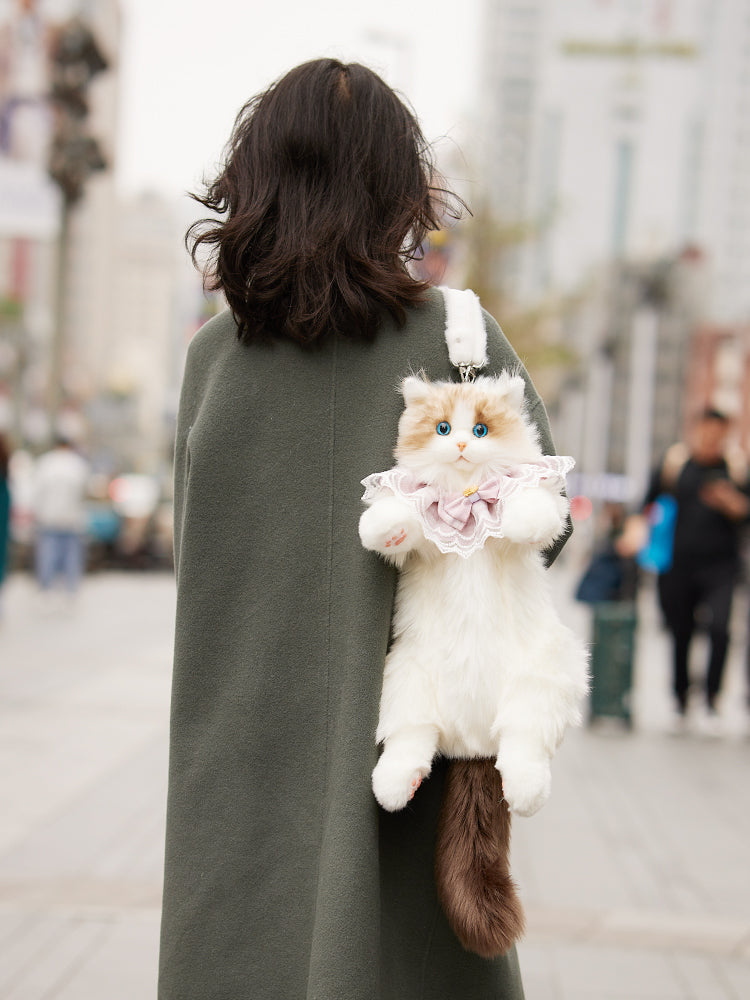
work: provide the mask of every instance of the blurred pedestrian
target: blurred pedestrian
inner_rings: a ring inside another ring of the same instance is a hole
[[[54,448],[39,458],[34,471],[32,506],[35,526],[35,565],[37,580],[42,592],[48,592],[59,582],[70,597],[78,591],[84,568],[85,556],[86,500],[89,477],[89,465],[68,439],[59,438]]]
[[[664,460],[654,472],[644,504],[645,510],[665,495],[676,502],[670,561],[658,574],[658,592],[665,623],[671,634],[673,650],[672,681],[678,726],[684,722],[688,707],[690,646],[697,628],[705,628],[709,638],[709,657],[703,684],[704,704],[700,724],[709,732],[718,732],[717,703],[721,690],[729,642],[729,626],[733,596],[741,566],[741,527],[750,513],[750,504],[747,474],[744,462],[737,460],[727,448],[731,422],[723,413],[709,407],[694,420],[688,445],[678,444],[668,451]]]
[[[631,696],[637,615],[636,602],[638,570],[634,557],[621,553],[619,546],[627,520],[624,504],[607,501],[602,509],[591,559],[576,589],[576,599],[591,606],[591,684],[589,721],[593,723],[599,718],[621,718],[628,726],[632,725]]]
[[[577,586],[575,596],[577,600],[593,605],[616,602],[634,602],[637,589],[637,568],[634,558],[619,551],[619,541],[623,533],[627,519],[624,504],[607,501],[602,509],[591,558]]]
[[[361,547],[358,535],[363,477],[391,463],[401,405],[394,387],[411,369],[450,379],[442,295],[410,275],[405,260],[439,224],[448,194],[438,189],[425,143],[414,116],[382,80],[364,66],[323,59],[297,67],[240,111],[222,171],[200,203],[219,214],[192,231],[194,253],[213,247],[208,283],[223,290],[231,308],[205,324],[190,345],[179,411],[175,463],[175,557],[178,588],[159,1000],[287,998],[520,1000],[523,994],[515,949],[492,962],[463,950],[437,904],[432,856],[446,763],[439,763],[407,811],[380,813],[371,789],[378,705],[395,589],[395,573]],[[486,316],[491,371],[521,365],[493,319]],[[530,383],[526,396],[546,454],[553,449],[544,408]]]
[[[0,433],[0,617],[2,617],[3,609],[3,587],[7,570],[10,535],[11,498],[9,484],[9,471],[10,449],[6,438]]]

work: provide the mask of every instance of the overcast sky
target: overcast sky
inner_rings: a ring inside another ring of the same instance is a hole
[[[288,69],[305,60],[325,55],[369,64],[412,101],[429,140],[444,136],[461,144],[466,134],[462,123],[471,115],[476,85],[476,58],[481,0],[379,0],[371,5],[345,0],[120,0],[123,23],[121,62],[121,122],[118,179],[122,191],[131,192],[147,188],[178,194],[196,185],[205,171],[211,172],[228,137],[235,115],[244,102]]]

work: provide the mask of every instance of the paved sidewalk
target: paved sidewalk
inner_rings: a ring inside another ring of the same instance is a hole
[[[11,577],[5,596],[5,617],[0,627],[0,763],[3,809],[0,813],[0,996],[5,1000],[155,1000],[166,769],[168,709],[174,591],[170,576],[113,574],[89,577],[75,608],[43,608],[28,577]],[[634,707],[638,728],[631,734],[615,726],[569,734],[554,765],[552,799],[536,817],[515,821],[513,869],[527,908],[529,931],[520,949],[527,1000],[742,1000],[750,996],[750,741],[743,737],[742,629],[732,649],[723,710],[728,735],[724,740],[664,735],[668,710],[666,648],[647,592],[642,603]],[[569,602],[574,569],[553,569],[566,617],[587,634],[586,610]]]
[[[12,577],[7,588],[4,619],[0,627],[0,767],[3,807],[0,817],[0,996],[5,1000],[150,1000],[155,996],[166,780],[168,707],[174,606],[174,584],[169,576],[89,576],[75,607],[44,607],[27,577]]]

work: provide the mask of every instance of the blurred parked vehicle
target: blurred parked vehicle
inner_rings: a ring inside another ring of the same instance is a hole
[[[140,474],[126,474],[118,477],[110,482],[109,493],[113,510],[121,521],[116,543],[117,562],[121,567],[142,569],[165,568],[172,565],[171,503],[163,500],[158,482],[154,477]]]
[[[171,569],[173,564],[172,537],[172,501],[164,497],[156,477],[140,474],[124,474],[111,479],[97,475],[92,478],[90,496],[86,504],[87,572],[111,569]],[[10,568],[28,570],[32,568],[34,531],[30,500],[30,486],[33,474],[33,458],[26,453],[15,453],[11,470],[13,507],[12,511]]]

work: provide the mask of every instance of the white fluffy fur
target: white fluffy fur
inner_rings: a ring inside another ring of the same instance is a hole
[[[564,531],[568,502],[558,493],[543,486],[523,489],[506,501],[503,513],[504,538],[491,538],[468,558],[442,553],[423,534],[419,520],[406,502],[392,495],[381,495],[364,511],[359,525],[362,544],[400,566],[392,646],[386,661],[377,736],[384,749],[373,774],[373,789],[380,804],[389,811],[403,808],[429,771],[436,752],[451,757],[495,756],[502,775],[504,795],[512,811],[529,816],[544,804],[550,792],[550,761],[568,725],[580,723],[580,705],[587,689],[587,656],[583,644],[562,624],[554,607],[541,551]],[[401,387],[407,404],[399,429],[398,460],[425,481],[457,493],[491,474],[495,465],[541,457],[536,431],[523,412],[523,379],[505,373],[495,378],[481,378],[456,396],[456,385],[408,378]],[[441,397],[453,399],[450,415],[451,435],[427,440],[422,448],[404,448],[400,442],[425,412],[434,414]],[[476,419],[471,391],[490,393],[500,409],[516,415],[501,437],[491,433],[479,440],[471,432]]]

